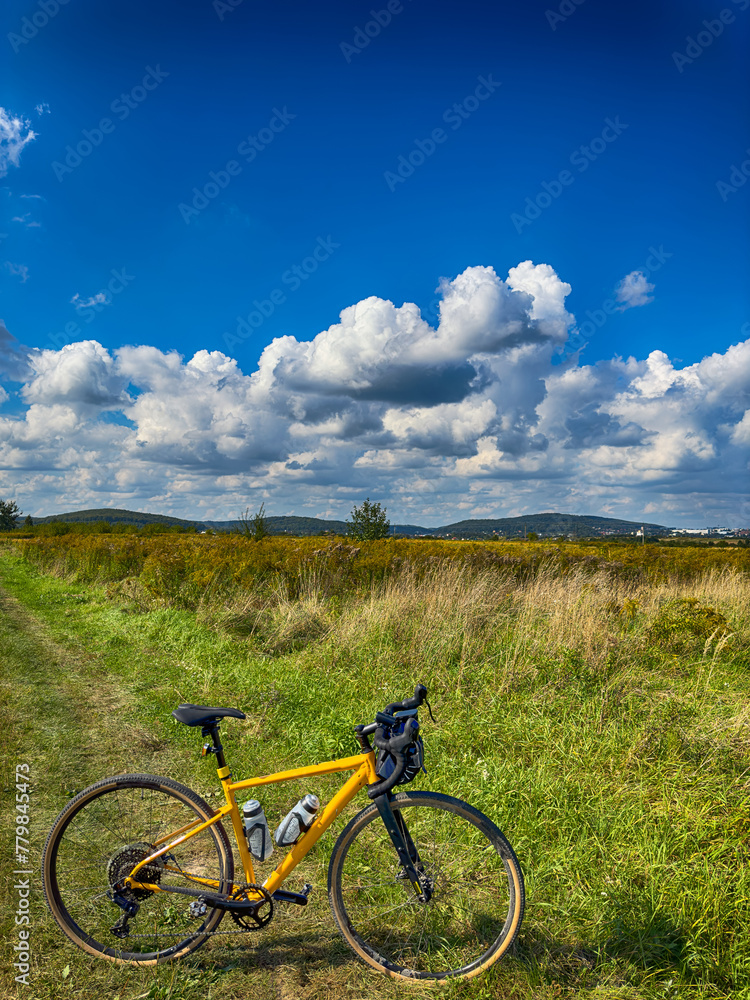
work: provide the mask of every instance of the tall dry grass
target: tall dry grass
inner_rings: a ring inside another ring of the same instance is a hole
[[[576,661],[592,678],[605,678],[623,659],[679,653],[683,658],[699,660],[749,647],[747,612],[750,601],[750,577],[731,568],[711,569],[691,580],[625,580],[609,571],[589,571],[579,566],[563,574],[551,560],[521,582],[508,567],[477,568],[455,561],[443,561],[426,569],[408,566],[368,589],[353,591],[344,599],[329,596],[326,579],[310,571],[302,576],[293,598],[282,580],[273,587],[231,599],[206,597],[200,614],[205,622],[253,640],[267,653],[286,653],[318,642],[349,657],[360,656],[372,664],[395,657],[402,668],[421,676],[444,677],[460,687],[466,676],[478,672],[499,691],[517,685],[525,678],[537,675],[545,664]]]

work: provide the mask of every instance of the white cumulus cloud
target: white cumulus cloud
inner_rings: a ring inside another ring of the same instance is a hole
[[[750,434],[750,339],[682,368],[662,352],[584,365],[565,352],[576,321],[564,306],[571,289],[549,265],[523,261],[503,280],[492,267],[474,266],[440,284],[441,300],[437,325],[426,322],[416,305],[369,297],[342,310],[339,321],[307,341],[281,336],[265,348],[254,371],[242,372],[236,360],[219,351],[200,350],[191,359],[144,344],[109,350],[91,340],[52,350],[26,349],[0,327],[0,360],[7,377],[21,385],[12,392],[23,408],[0,416],[0,463],[25,509],[37,514],[111,503],[192,517],[231,518],[257,498],[272,512],[343,516],[364,496],[377,496],[397,521],[435,525],[462,516],[565,510],[639,518],[648,511],[665,524],[750,522],[746,499]]]
[[[653,299],[652,293],[655,287],[653,283],[649,282],[646,275],[641,271],[636,270],[625,276],[618,284],[616,290],[616,297],[622,311],[629,308],[641,306],[650,303]]]
[[[28,280],[29,274],[29,269],[27,265],[13,263],[8,260],[5,264],[6,269],[13,275],[20,278],[22,284]]]

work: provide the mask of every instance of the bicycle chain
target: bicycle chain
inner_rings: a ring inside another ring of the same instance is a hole
[[[205,936],[216,936],[220,935],[227,936],[243,934],[255,930],[261,929],[264,924],[254,928],[242,926],[242,929],[235,931],[208,931],[204,932]],[[266,923],[269,921],[273,913],[273,903],[271,898],[263,888],[254,884],[246,883],[236,885],[234,896],[239,892],[246,892],[248,888],[259,889],[266,896],[271,904],[271,913]],[[193,879],[183,871],[174,855],[168,855],[169,859],[175,864],[179,872],[189,881],[198,881]],[[240,924],[240,919],[236,914],[231,913],[232,918],[236,924]],[[147,935],[130,935],[134,937],[150,937]],[[169,935],[160,935],[166,937]]]
[[[240,926],[241,930],[226,931],[215,930],[195,933],[201,933],[205,936],[228,936],[245,934],[260,930],[270,922],[274,911],[272,896],[261,886],[249,883],[237,884],[231,898],[241,898],[242,895],[246,895],[248,890],[257,890],[264,894],[265,900],[269,903],[271,908],[268,914],[258,926],[248,926],[240,923],[244,918],[239,914],[228,911],[234,922]],[[142,939],[151,940],[162,937],[169,938],[174,936],[169,934],[157,935],[148,935],[128,934],[129,939]]]

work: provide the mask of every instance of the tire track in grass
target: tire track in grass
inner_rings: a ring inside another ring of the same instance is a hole
[[[44,618],[33,613],[4,587],[0,587],[0,721],[3,735],[3,808],[0,829],[0,876],[9,888],[15,879],[13,775],[16,763],[28,763],[31,783],[29,868],[34,874],[30,877],[31,953],[30,986],[16,983],[7,945],[0,973],[0,996],[31,1000],[54,1000],[75,996],[77,1000],[96,1000],[104,995],[116,1000],[134,1000],[138,997],[160,1000],[191,1000],[211,996],[217,983],[216,971],[188,962],[148,970],[93,960],[68,943],[50,916],[44,902],[39,871],[41,852],[53,819],[71,796],[100,777],[129,770],[153,771],[153,753],[142,747],[135,751],[122,736],[122,721],[130,716],[137,699],[108,672],[103,658],[91,654],[64,622],[65,608],[53,605]],[[0,571],[4,571],[4,581],[33,606],[46,588],[59,588],[58,581],[34,580],[0,556]],[[14,925],[15,901],[11,889],[0,912],[0,933],[3,943],[18,940]],[[255,993],[260,998],[272,995],[262,988]],[[62,641],[49,637],[53,631]]]
[[[39,865],[41,851],[53,819],[70,795],[90,783],[104,771],[110,735],[86,724],[93,698],[112,704],[120,693],[94,657],[69,649],[50,638],[48,626],[4,589],[0,587],[0,725],[3,736],[3,797],[8,807],[3,809],[0,867],[5,885],[12,886],[15,877],[13,772],[17,763],[28,764],[30,777],[30,868],[31,970],[29,987],[15,982],[11,962],[3,962],[0,985],[3,996],[23,996],[35,1000],[57,997],[86,981],[88,988],[78,996],[93,997],[110,993],[110,986],[120,986],[111,995],[126,998],[143,992],[144,976],[103,965],[82,971],[87,962],[72,951],[48,915],[42,895]],[[14,899],[11,889],[8,905],[0,913],[3,941],[16,940]]]
[[[90,684],[80,675],[85,671],[90,673],[90,666],[48,638],[42,623],[5,591],[0,588],[0,647],[2,651],[2,697],[0,723],[6,736],[5,750],[34,766],[40,780],[44,777],[45,792],[56,776],[80,774],[85,759],[93,756],[93,750],[87,750],[85,743],[88,738],[82,717],[82,707],[90,695]]]

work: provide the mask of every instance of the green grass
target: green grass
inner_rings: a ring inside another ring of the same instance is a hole
[[[215,787],[214,767],[199,757],[200,737],[171,720],[170,711],[181,701],[234,705],[248,712],[248,720],[224,725],[225,748],[236,777],[355,752],[350,728],[423,680],[428,686],[437,724],[423,718],[428,772],[414,786],[443,791],[470,801],[497,822],[516,850],[526,877],[528,906],[517,949],[480,980],[441,989],[444,996],[537,998],[750,997],[750,877],[748,873],[750,628],[747,578],[724,572],[679,585],[619,583],[601,575],[542,575],[521,586],[498,570],[438,569],[425,581],[403,577],[371,593],[331,602],[311,587],[296,600],[280,599],[272,606],[203,607],[200,614],[142,600],[41,575],[17,557],[1,556],[2,722],[9,765],[28,761],[33,775],[33,846],[37,860],[50,822],[72,794],[104,775],[137,770],[169,775],[209,795]],[[69,948],[47,914],[35,881],[32,986],[17,993],[32,998],[113,996],[123,998],[399,996],[424,990],[391,982],[361,966],[338,938],[326,901],[324,869],[344,818],[318,845],[298,878],[316,884],[310,908],[284,915],[261,934],[216,939],[185,962],[151,971],[116,967]],[[303,786],[270,786],[262,798],[268,816],[278,818],[306,789],[326,796],[340,783],[336,776]],[[3,971],[5,995],[16,995],[9,961]],[[11,938],[12,911],[3,910],[4,940]],[[6,876],[13,869],[10,847],[3,854]],[[242,626],[252,616],[253,634]]]

